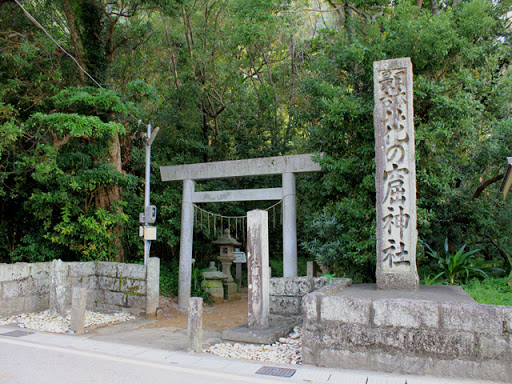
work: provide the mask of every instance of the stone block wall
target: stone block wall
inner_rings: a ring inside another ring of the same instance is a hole
[[[304,323],[303,352],[303,362],[320,366],[389,372],[395,373],[451,377],[512,383],[512,307],[450,302],[443,302],[422,300],[357,298],[339,294],[329,287],[307,295],[303,300]]]
[[[63,262],[59,269],[62,273],[63,277],[53,280],[62,286],[54,291],[64,295],[63,303],[66,309],[71,309],[72,287],[83,287],[87,289],[87,308],[94,310],[105,310],[126,311],[136,314],[145,313],[150,315],[157,309],[159,290],[159,259],[151,257],[148,267],[142,265],[111,262]],[[48,309],[50,305],[50,294],[52,282],[52,262],[43,263],[28,263],[0,264],[0,316],[9,316],[20,313],[36,312]]]
[[[302,300],[305,295],[321,288],[328,284],[328,278],[324,277],[313,278],[303,277],[280,277],[280,278],[270,278],[270,310],[269,321],[270,325],[286,325],[293,326],[302,324],[303,319],[302,312]],[[346,285],[351,285],[351,279],[338,279],[337,284]]]
[[[49,285],[50,263],[42,263],[30,263],[0,264],[0,315],[5,316],[26,312],[38,312],[49,308]]]

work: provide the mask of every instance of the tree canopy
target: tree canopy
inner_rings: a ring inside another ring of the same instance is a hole
[[[0,0],[0,262],[64,260],[121,260],[141,262],[143,245],[137,233],[139,213],[143,210],[145,132],[138,120],[161,127],[152,152],[152,202],[158,206],[159,237],[151,251],[164,260],[176,259],[179,247],[181,184],[160,182],[158,166],[306,153],[328,153],[320,160],[325,172],[298,177],[298,237],[300,259],[318,259],[337,273],[367,282],[375,278],[375,179],[373,109],[373,61],[409,56],[413,63],[420,277],[432,263],[423,245],[440,250],[446,243],[454,251],[465,245],[482,250],[482,258],[510,272],[512,213],[509,201],[504,201],[498,190],[512,146],[510,13],[510,1],[457,0],[440,3],[436,0],[397,1],[267,0],[114,0],[39,0],[24,2]],[[236,189],[277,186],[279,181],[271,177],[202,182],[198,189]],[[209,244],[216,234],[206,230],[195,232],[195,259],[207,260],[217,253]],[[202,208],[224,215],[239,216],[263,203],[209,204]],[[271,255],[278,260],[281,248],[280,228],[271,228]]]

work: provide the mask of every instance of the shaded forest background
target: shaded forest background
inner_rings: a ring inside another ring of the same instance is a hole
[[[139,216],[144,204],[145,127],[138,120],[161,128],[152,148],[152,203],[158,206],[158,240],[153,242],[152,253],[168,263],[179,258],[181,183],[161,183],[159,166],[307,153],[327,152],[328,156],[320,160],[326,172],[298,177],[298,235],[300,260],[321,260],[340,276],[352,276],[358,281],[372,281],[375,268],[375,215],[373,97],[373,61],[408,56],[413,61],[420,278],[429,274],[435,261],[427,254],[425,244],[434,249],[458,249],[464,244],[481,250],[480,257],[509,274],[512,249],[512,210],[499,191],[508,156],[512,156],[512,88],[509,1],[469,0],[364,1],[298,0],[39,0],[24,1],[0,0],[0,262],[62,260],[121,260],[140,263],[143,259],[143,242],[138,236]],[[278,186],[280,178],[249,178],[198,183],[198,188],[205,190],[237,189]],[[194,255],[198,265],[216,257],[218,249],[209,243],[219,235],[203,225],[195,230]],[[237,217],[251,209],[268,207],[271,202],[202,204],[207,211]],[[278,270],[282,249],[280,224],[270,227],[272,260]],[[51,40],[50,36],[75,58],[76,62]]]

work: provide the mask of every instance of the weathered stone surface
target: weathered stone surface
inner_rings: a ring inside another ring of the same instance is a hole
[[[512,307],[501,307],[503,308],[504,322],[504,331],[509,333],[512,334]]]
[[[71,279],[72,283],[72,286],[77,286],[86,288],[88,290],[93,290],[98,288],[98,277],[94,275],[92,276],[86,276],[74,278]]]
[[[247,255],[248,277],[248,328],[263,329],[268,328],[269,324],[269,254],[268,231],[268,212],[261,210],[254,210],[247,213]]]
[[[512,378],[512,372],[509,364],[503,364],[503,362],[488,360],[484,362],[469,361],[455,358],[455,359],[449,358],[451,359],[437,359],[433,361],[433,367],[431,375],[437,376],[459,378],[463,377],[464,378],[476,380],[481,380],[485,382],[497,382],[510,383]]]
[[[189,347],[194,350],[197,354],[202,352],[203,332],[202,322],[203,314],[203,298],[199,297],[191,297],[190,300],[188,312],[188,331]]]
[[[493,336],[481,335],[479,338],[479,343],[478,348],[479,356],[485,359],[508,360],[512,366],[512,352],[510,342],[510,335],[497,336]]]
[[[302,297],[277,296],[270,296],[270,313],[274,314],[289,315],[298,315],[302,313],[302,305],[301,307]]]
[[[127,295],[127,307],[130,308],[137,308],[144,309],[145,307],[146,302],[146,298],[145,296],[133,295]]]
[[[2,298],[0,301],[0,315],[6,317],[22,313],[26,310],[24,304],[26,299],[22,297],[15,297],[13,298]]]
[[[118,263],[114,262],[97,262],[96,265],[96,273],[98,276],[117,277],[118,265]]]
[[[227,301],[231,301],[240,300],[241,296],[237,283],[233,282],[228,283],[224,282],[223,284],[224,292],[224,300]]]
[[[103,296],[99,293],[103,291],[100,291],[96,289],[87,289],[86,298],[86,308],[87,308],[91,309],[95,307],[96,303],[100,301],[100,297],[102,300]]]
[[[49,309],[51,313],[58,314],[62,316],[66,316],[66,297],[70,299],[71,295],[67,293],[67,279],[69,271],[68,265],[60,260],[53,260],[51,265],[50,276]]]
[[[137,264],[120,264],[122,263],[118,264],[118,276],[121,277],[128,277],[126,278],[145,280],[146,278],[146,266]]]
[[[45,280],[49,279],[50,271],[50,263],[46,262],[41,262],[37,263],[30,263],[30,275],[34,280],[45,279]],[[1,270],[1,265],[0,268]]]
[[[374,334],[374,340],[375,344],[382,348],[386,350],[393,348],[399,350],[403,350],[407,347],[408,337],[408,330],[405,329],[392,327],[393,328],[379,329],[373,328],[372,331]]]
[[[332,296],[326,296],[322,298],[321,307],[321,320],[330,321],[334,320],[346,323],[361,324],[365,325],[369,324],[371,311],[372,301],[367,299],[358,299],[342,297],[334,295]]]
[[[69,275],[72,277],[81,277],[92,276],[96,275],[96,265],[92,262],[71,262],[73,263],[69,263]]]
[[[145,280],[136,280],[128,278],[120,278],[121,284],[121,292],[129,294],[146,295],[146,284]]]
[[[34,280],[30,278],[25,278],[27,279],[12,281],[7,281],[2,283],[2,293],[3,297],[7,298],[22,297],[32,294],[35,288]]]
[[[214,279],[212,280],[203,280],[203,288],[210,292],[212,298],[215,304],[219,304],[224,302],[224,286],[222,280],[218,279]],[[222,272],[218,272],[216,273],[220,273]]]
[[[412,67],[410,58],[401,58],[374,62],[374,111],[376,170],[377,252],[377,286],[381,289],[417,289],[419,285],[416,263],[416,246],[417,240],[416,219],[416,182],[415,159],[415,140],[413,114],[413,90]]]
[[[368,369],[376,370],[385,372],[406,374],[425,375],[431,371],[433,363],[432,359],[423,357],[410,356],[402,354],[394,354],[383,352],[370,352],[368,355]]]
[[[111,291],[115,291],[120,292],[121,290],[121,282],[119,278],[115,278],[103,276],[99,276],[97,279],[98,283],[98,288],[101,289]]]
[[[49,294],[49,290],[50,290],[49,286],[50,280],[48,276],[46,279],[34,279],[34,289],[33,293],[37,295],[45,295]]]
[[[332,368],[337,367],[342,368],[353,369],[355,366],[359,369],[368,369],[368,354],[361,352],[355,352],[344,350],[320,349],[322,350],[316,351],[316,357],[317,365]]]
[[[307,295],[303,297],[301,305],[302,305],[303,316],[305,321],[310,322],[317,322],[319,319],[320,310],[319,312],[320,295],[315,292]]]
[[[449,332],[444,332],[432,330],[426,330],[412,331],[409,332],[408,343],[408,349],[415,352],[425,352],[433,355],[444,356],[471,356],[474,354],[475,346],[475,339],[474,335],[470,333],[457,331]]]
[[[28,263],[24,263],[6,264],[2,263],[0,266],[0,282],[20,280],[28,278],[30,274],[30,266]]]
[[[307,261],[307,277],[308,279],[312,279],[316,276],[318,268],[318,267],[315,261]]]
[[[46,294],[25,296],[22,301],[23,303],[23,310],[16,313],[21,313],[21,312],[25,313],[38,312],[46,310],[49,308],[49,295],[47,292]]]
[[[324,277],[313,278],[313,290],[317,290],[322,288],[328,284],[328,278]]]
[[[496,306],[477,304],[465,304],[443,303],[440,305],[441,313],[441,325],[443,329],[468,331],[493,335],[499,335],[503,334],[505,321],[504,312],[500,307]]]
[[[270,295],[275,296],[303,296],[312,291],[314,286],[311,280],[306,277],[284,277],[282,278],[271,278],[269,287],[270,291]]]
[[[116,306],[125,307],[127,306],[127,295],[123,293],[119,292],[104,291],[104,304],[108,305],[112,305]]]
[[[375,325],[380,326],[389,327],[387,326],[410,328],[438,328],[439,324],[439,313],[438,304],[434,302],[411,300],[398,300],[377,300],[373,301],[374,316],[373,319]]]
[[[147,267],[146,286],[146,306],[145,311],[147,316],[151,318],[156,316],[156,310],[159,304],[159,290],[160,268],[160,259],[155,257],[151,257],[148,261]]]
[[[72,291],[71,319],[70,320],[70,330],[78,334],[84,333],[85,329],[85,316],[87,297],[87,292],[86,288],[74,287]]]
[[[270,313],[269,318],[269,325],[270,327],[277,326],[286,326],[291,327],[301,325],[303,321],[302,316],[303,315],[289,315],[285,316],[285,315],[274,314]]]

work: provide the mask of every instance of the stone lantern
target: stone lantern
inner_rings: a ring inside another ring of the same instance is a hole
[[[240,293],[238,292],[238,288],[231,274],[231,266],[236,257],[234,254],[234,247],[242,245],[235,238],[231,237],[229,229],[225,229],[223,235],[218,239],[212,242],[212,244],[220,246],[220,254],[217,259],[222,263],[222,272],[227,275],[227,277],[224,283],[224,292],[225,300],[236,300],[240,299]]]

